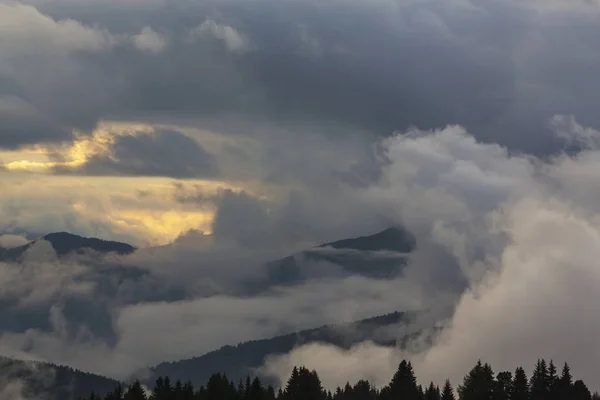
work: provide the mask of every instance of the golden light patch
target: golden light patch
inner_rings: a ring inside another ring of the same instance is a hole
[[[206,234],[210,234],[214,213],[202,211],[184,212],[172,210],[164,211],[136,210],[112,210],[110,218],[115,224],[133,227],[142,234],[151,245],[162,245],[171,242],[175,239],[182,233],[192,229],[196,229],[201,231]]]
[[[134,235],[140,239],[140,246],[163,245],[171,242],[183,233],[191,229],[199,230],[206,234],[210,234],[215,211],[213,206],[209,204],[201,208],[194,205],[177,203],[173,198],[174,180],[166,178],[99,177],[83,180],[79,177],[60,176],[54,177],[51,191],[57,190],[68,197],[72,191],[80,196],[85,193],[85,199],[79,198],[70,203],[70,207],[79,214],[88,216],[93,219],[104,220],[121,231]],[[189,184],[193,187],[200,188],[205,194],[215,194],[221,189],[241,190],[223,182],[205,181],[196,180]],[[139,198],[139,191],[150,193],[147,197]]]
[[[151,132],[155,129],[150,125],[135,123],[101,122],[91,136],[75,131],[74,134],[76,138],[73,142],[67,145],[55,146],[46,146],[36,145],[22,150],[0,152],[0,158],[4,167],[10,171],[18,171],[43,173],[55,167],[77,167],[82,165],[93,155],[105,153],[117,136],[126,134],[130,132]]]
[[[253,192],[251,182],[245,182],[239,186],[235,183],[211,180],[188,180],[175,187],[177,180],[165,177],[76,176],[47,174],[55,167],[79,167],[96,154],[105,154],[117,136],[134,132],[151,132],[156,129],[147,124],[102,122],[91,136],[77,133],[75,141],[67,145],[44,146],[38,145],[16,151],[0,151],[0,165],[11,172],[0,171],[4,201],[15,203],[24,211],[20,214],[12,217],[16,225],[29,226],[30,221],[42,219],[48,214],[59,220],[62,214],[70,215],[74,212],[78,214],[75,218],[90,221],[90,225],[101,227],[91,229],[100,229],[99,234],[115,232],[140,239],[136,245],[162,245],[173,241],[182,233],[192,229],[200,230],[206,234],[210,234],[215,211],[210,199],[200,205],[193,199],[198,193],[209,198],[224,189]],[[175,194],[189,197],[190,201],[176,201]],[[211,143],[218,149],[220,145],[216,137]]]

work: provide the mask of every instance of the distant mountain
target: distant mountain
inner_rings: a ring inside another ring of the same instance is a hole
[[[51,233],[44,236],[43,239],[50,242],[59,256],[74,252],[80,251],[84,249],[89,249],[100,252],[106,253],[113,252],[122,255],[126,255],[136,251],[135,247],[126,243],[105,240],[94,238],[83,237],[65,232],[59,232],[55,233]]]
[[[0,332],[26,332],[29,328],[50,332],[53,328],[48,316],[53,305],[60,304],[62,313],[74,335],[81,326],[87,328],[93,335],[111,342],[116,340],[111,310],[117,304],[121,306],[152,301],[177,301],[187,299],[190,292],[184,283],[161,279],[145,268],[122,264],[117,258],[91,257],[79,257],[77,263],[80,268],[74,270],[72,280],[88,288],[89,292],[83,295],[76,291],[66,292],[57,292],[42,302],[22,304],[18,297],[0,294]],[[341,278],[353,275],[358,275],[379,279],[388,279],[401,273],[411,250],[415,248],[415,240],[411,234],[400,228],[391,228],[373,235],[338,241],[312,248],[277,261],[267,263],[251,277],[232,286],[222,285],[223,294],[235,296],[256,296],[277,286],[298,284],[310,279]],[[54,252],[59,257],[76,255],[89,248],[100,255],[110,253],[125,254],[135,251],[134,247],[125,243],[83,237],[63,232],[49,234],[23,246],[0,250],[0,261],[19,262],[27,251],[42,262]],[[12,265],[6,268],[25,268],[24,273],[35,274],[38,264]],[[212,290],[200,293],[195,286],[194,296],[210,296],[216,293]]]
[[[47,298],[41,301],[23,303],[21,298],[8,292],[0,293],[0,332],[25,332],[30,329],[38,329],[44,331],[53,331],[52,321],[49,316],[53,307],[60,305],[61,312],[67,322],[66,328],[70,334],[76,335],[79,329],[85,328],[95,336],[111,342],[117,340],[112,321],[113,316],[111,310],[116,304],[125,305],[153,301],[175,301],[184,299],[186,291],[183,285],[166,281],[155,276],[145,268],[123,264],[116,258],[106,258],[101,256],[109,253],[121,255],[131,253],[136,248],[128,244],[91,238],[61,232],[46,235],[39,239],[18,247],[0,250],[0,261],[15,263],[5,267],[9,270],[17,269],[26,276],[30,274],[36,274],[40,264],[46,262],[56,262],[56,257],[65,257],[76,256],[88,250],[92,252],[92,257],[79,257],[76,267],[67,262],[59,266],[49,266],[68,270],[72,282],[86,288],[86,292],[72,291],[62,291],[50,292]],[[26,253],[31,255],[36,262],[30,263],[21,263]]]
[[[371,340],[381,345],[393,346],[397,344],[397,333],[401,331],[399,326],[409,324],[413,319],[414,315],[398,312],[371,318],[352,323],[337,325],[331,325],[267,339],[251,341],[232,346],[226,346],[199,357],[173,362],[161,363],[152,369],[152,377],[147,384],[153,384],[152,380],[159,376],[168,376],[173,380],[180,379],[184,381],[190,380],[195,386],[204,384],[213,373],[224,373],[231,379],[235,381],[249,374],[255,369],[262,366],[267,356],[287,353],[298,346],[311,343],[323,343],[330,344],[347,349],[354,345],[367,340]]]
[[[293,284],[314,276],[320,277],[337,272],[343,274],[355,274],[373,278],[387,279],[396,277],[401,273],[408,259],[409,255],[416,247],[416,239],[411,233],[402,228],[394,227],[372,235],[341,240],[321,245],[267,264],[267,270],[270,281],[277,284]]]
[[[402,228],[396,227],[392,227],[376,234],[341,240],[324,244],[318,247],[331,247],[337,249],[347,249],[363,251],[388,251],[406,253],[413,251],[416,245],[416,239],[411,233]]]
[[[105,253],[113,252],[123,256],[133,252],[137,249],[129,244],[113,241],[108,241],[100,239],[84,237],[65,232],[57,232],[48,234],[25,245],[13,248],[0,248],[0,261],[19,261],[23,254],[37,242],[44,240],[50,243],[58,256],[63,256],[72,253],[81,253],[86,249],[90,249],[98,252]]]
[[[26,399],[63,400],[72,400],[82,397],[88,398],[92,391],[104,395],[117,387],[120,382],[101,376],[87,373],[64,366],[59,366],[48,363],[16,360],[0,356],[0,398],[7,399],[11,396],[18,396],[14,393],[15,387],[9,389],[9,385],[19,385],[22,397]]]

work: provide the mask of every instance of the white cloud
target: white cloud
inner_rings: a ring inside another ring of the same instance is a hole
[[[463,269],[471,279],[471,290],[464,292],[440,339],[429,350],[403,353],[366,343],[346,353],[329,347],[310,346],[297,349],[288,355],[272,359],[264,368],[283,380],[287,378],[290,366],[301,363],[318,370],[329,387],[345,384],[345,375],[354,379],[371,378],[379,385],[385,384],[391,377],[400,358],[411,358],[422,384],[432,380],[440,384],[448,377],[457,385],[478,359],[490,362],[496,371],[511,370],[522,364],[529,372],[538,358],[553,359],[557,365],[568,361],[576,377],[598,390],[595,373],[600,367],[600,352],[595,344],[600,328],[596,314],[599,303],[600,270],[596,264],[600,254],[600,215],[596,207],[590,207],[596,195],[587,185],[598,186],[600,178],[577,167],[597,157],[598,150],[592,147],[573,157],[562,155],[546,163],[540,160],[508,155],[500,146],[478,143],[461,129],[450,127],[439,131],[394,138],[387,143],[391,160],[383,187],[376,188],[370,194],[383,204],[400,209],[409,225],[427,227],[437,242],[459,258]],[[576,132],[595,132],[570,121]],[[439,233],[440,226],[452,228],[449,232]],[[586,179],[575,179],[581,173]],[[415,264],[415,268],[428,267]]]
[[[78,22],[70,19],[56,20],[38,11],[35,7],[15,2],[0,2],[0,36],[2,40],[0,44],[0,50],[3,54],[3,58],[15,53],[29,52],[34,53],[44,51],[61,51],[65,52],[80,51],[101,51],[109,48],[115,43],[115,38],[106,30],[85,26]]]
[[[160,34],[156,32],[150,27],[144,27],[139,34],[133,36],[132,39],[134,44],[139,50],[151,53],[158,53],[162,51],[167,45],[167,41],[165,37]]]
[[[194,41],[207,35],[222,41],[230,52],[240,52],[247,49],[248,43],[247,39],[233,27],[227,25],[219,24],[212,20],[206,20],[200,25],[190,30],[189,35],[190,40]]]
[[[19,235],[9,234],[0,234],[0,247],[7,248],[12,248],[21,246],[26,244],[30,241],[23,236]]]

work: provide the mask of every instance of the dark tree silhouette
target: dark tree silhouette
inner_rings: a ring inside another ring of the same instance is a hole
[[[454,390],[453,389],[451,385],[450,380],[446,380],[441,396],[441,400],[455,400]]]
[[[549,393],[549,378],[548,369],[545,360],[539,359],[537,363],[530,380],[530,400],[547,400]]]
[[[462,383],[458,387],[458,397],[456,397],[450,381],[446,379],[442,391],[433,381],[423,389],[418,383],[410,362],[402,361],[389,384],[378,390],[365,380],[361,380],[353,385],[349,382],[332,392],[324,390],[317,372],[303,367],[295,367],[284,388],[277,391],[271,386],[265,386],[259,377],[247,377],[236,385],[223,374],[213,374],[205,385],[195,390],[191,382],[176,381],[173,385],[168,377],[157,378],[151,393],[147,395],[140,382],[136,380],[126,389],[119,385],[103,397],[95,392],[86,397],[79,397],[80,400],[527,400],[536,399],[600,400],[600,396],[596,392],[592,395],[584,382],[580,380],[573,382],[569,366],[565,364],[559,377],[552,361],[548,364],[542,359],[538,359],[529,382],[524,368],[518,367],[513,374],[509,372],[500,372],[495,377],[491,366],[480,361],[466,374]]]
[[[389,399],[418,400],[422,399],[422,392],[417,383],[416,377],[411,363],[405,360],[403,360],[400,364],[389,385],[389,390],[386,390],[384,396]]]
[[[488,364],[483,364],[479,360],[476,365],[465,377],[462,385],[459,385],[458,390],[460,400],[489,400],[493,399],[495,383],[494,375],[491,366]]]
[[[494,400],[511,400],[511,394],[513,391],[513,378],[511,372],[499,372],[496,378],[496,384],[494,388],[494,392],[493,397]]]
[[[511,391],[510,400],[529,400],[529,385],[527,376],[524,369],[522,367],[518,367],[515,371],[515,375]]]

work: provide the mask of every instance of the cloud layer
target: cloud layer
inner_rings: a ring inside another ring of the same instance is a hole
[[[463,293],[436,344],[427,350],[402,352],[365,343],[348,352],[329,347],[311,346],[297,349],[288,355],[270,360],[264,369],[283,379],[294,364],[305,364],[322,372],[322,378],[327,386],[343,385],[347,378],[369,378],[380,386],[386,384],[401,357],[411,358],[422,383],[441,382],[448,377],[456,384],[461,382],[463,373],[482,358],[498,370],[512,370],[521,364],[530,369],[539,357],[554,359],[555,363],[569,362],[577,376],[592,384],[600,359],[593,343],[600,329],[595,319],[595,289],[600,283],[600,273],[595,262],[600,232],[598,209],[587,200],[596,196],[589,191],[596,186],[588,180],[583,183],[583,166],[590,167],[599,156],[595,144],[600,132],[582,127],[570,117],[558,116],[553,120],[566,129],[556,133],[591,145],[575,156],[560,155],[547,162],[525,156],[511,156],[499,146],[477,143],[459,128],[451,127],[426,134],[419,132],[390,140],[391,162],[385,173],[389,187],[375,189],[378,194],[389,194],[388,200],[412,218],[406,220],[409,226],[427,224],[432,239],[452,253],[470,281],[470,289]],[[427,266],[414,263],[414,267],[427,268],[430,273],[443,266]],[[338,365],[345,365],[344,373],[340,373]]]
[[[600,59],[599,3],[587,1],[393,0],[316,2],[311,0],[171,2],[39,0],[18,2],[0,0],[0,191],[0,231],[30,237],[63,230],[143,245],[162,244],[120,260],[90,261],[89,256],[57,261],[43,242],[29,254],[24,265],[0,264],[0,297],[12,311],[32,313],[46,323],[1,332],[1,353],[53,360],[120,377],[155,362],[201,353],[221,345],[316,325],[354,319],[400,309],[431,309],[431,320],[448,316],[445,333],[432,349],[405,354],[365,343],[350,352],[318,347],[301,348],[264,366],[283,377],[295,362],[318,368],[326,385],[343,384],[347,378],[372,378],[381,386],[391,375],[398,357],[410,355],[422,379],[457,379],[480,357],[505,370],[544,357],[571,362],[574,373],[591,382],[584,374],[600,367],[593,340],[600,333],[593,307],[599,276],[595,264],[599,233],[598,181],[600,122],[596,108]],[[240,297],[240,283],[264,277],[263,263],[319,243],[373,232],[397,224],[403,225],[416,235],[418,246],[402,279],[385,281],[334,273],[292,288],[278,288],[251,299]],[[125,265],[150,276],[141,287],[126,280],[97,287],[97,272]],[[101,299],[105,337],[70,308],[67,300],[83,302]],[[19,236],[1,236],[0,245],[8,247],[23,241]],[[177,337],[172,347],[160,347],[166,336]],[[163,293],[164,288],[177,288],[177,296]],[[338,365],[345,365],[343,383]]]

